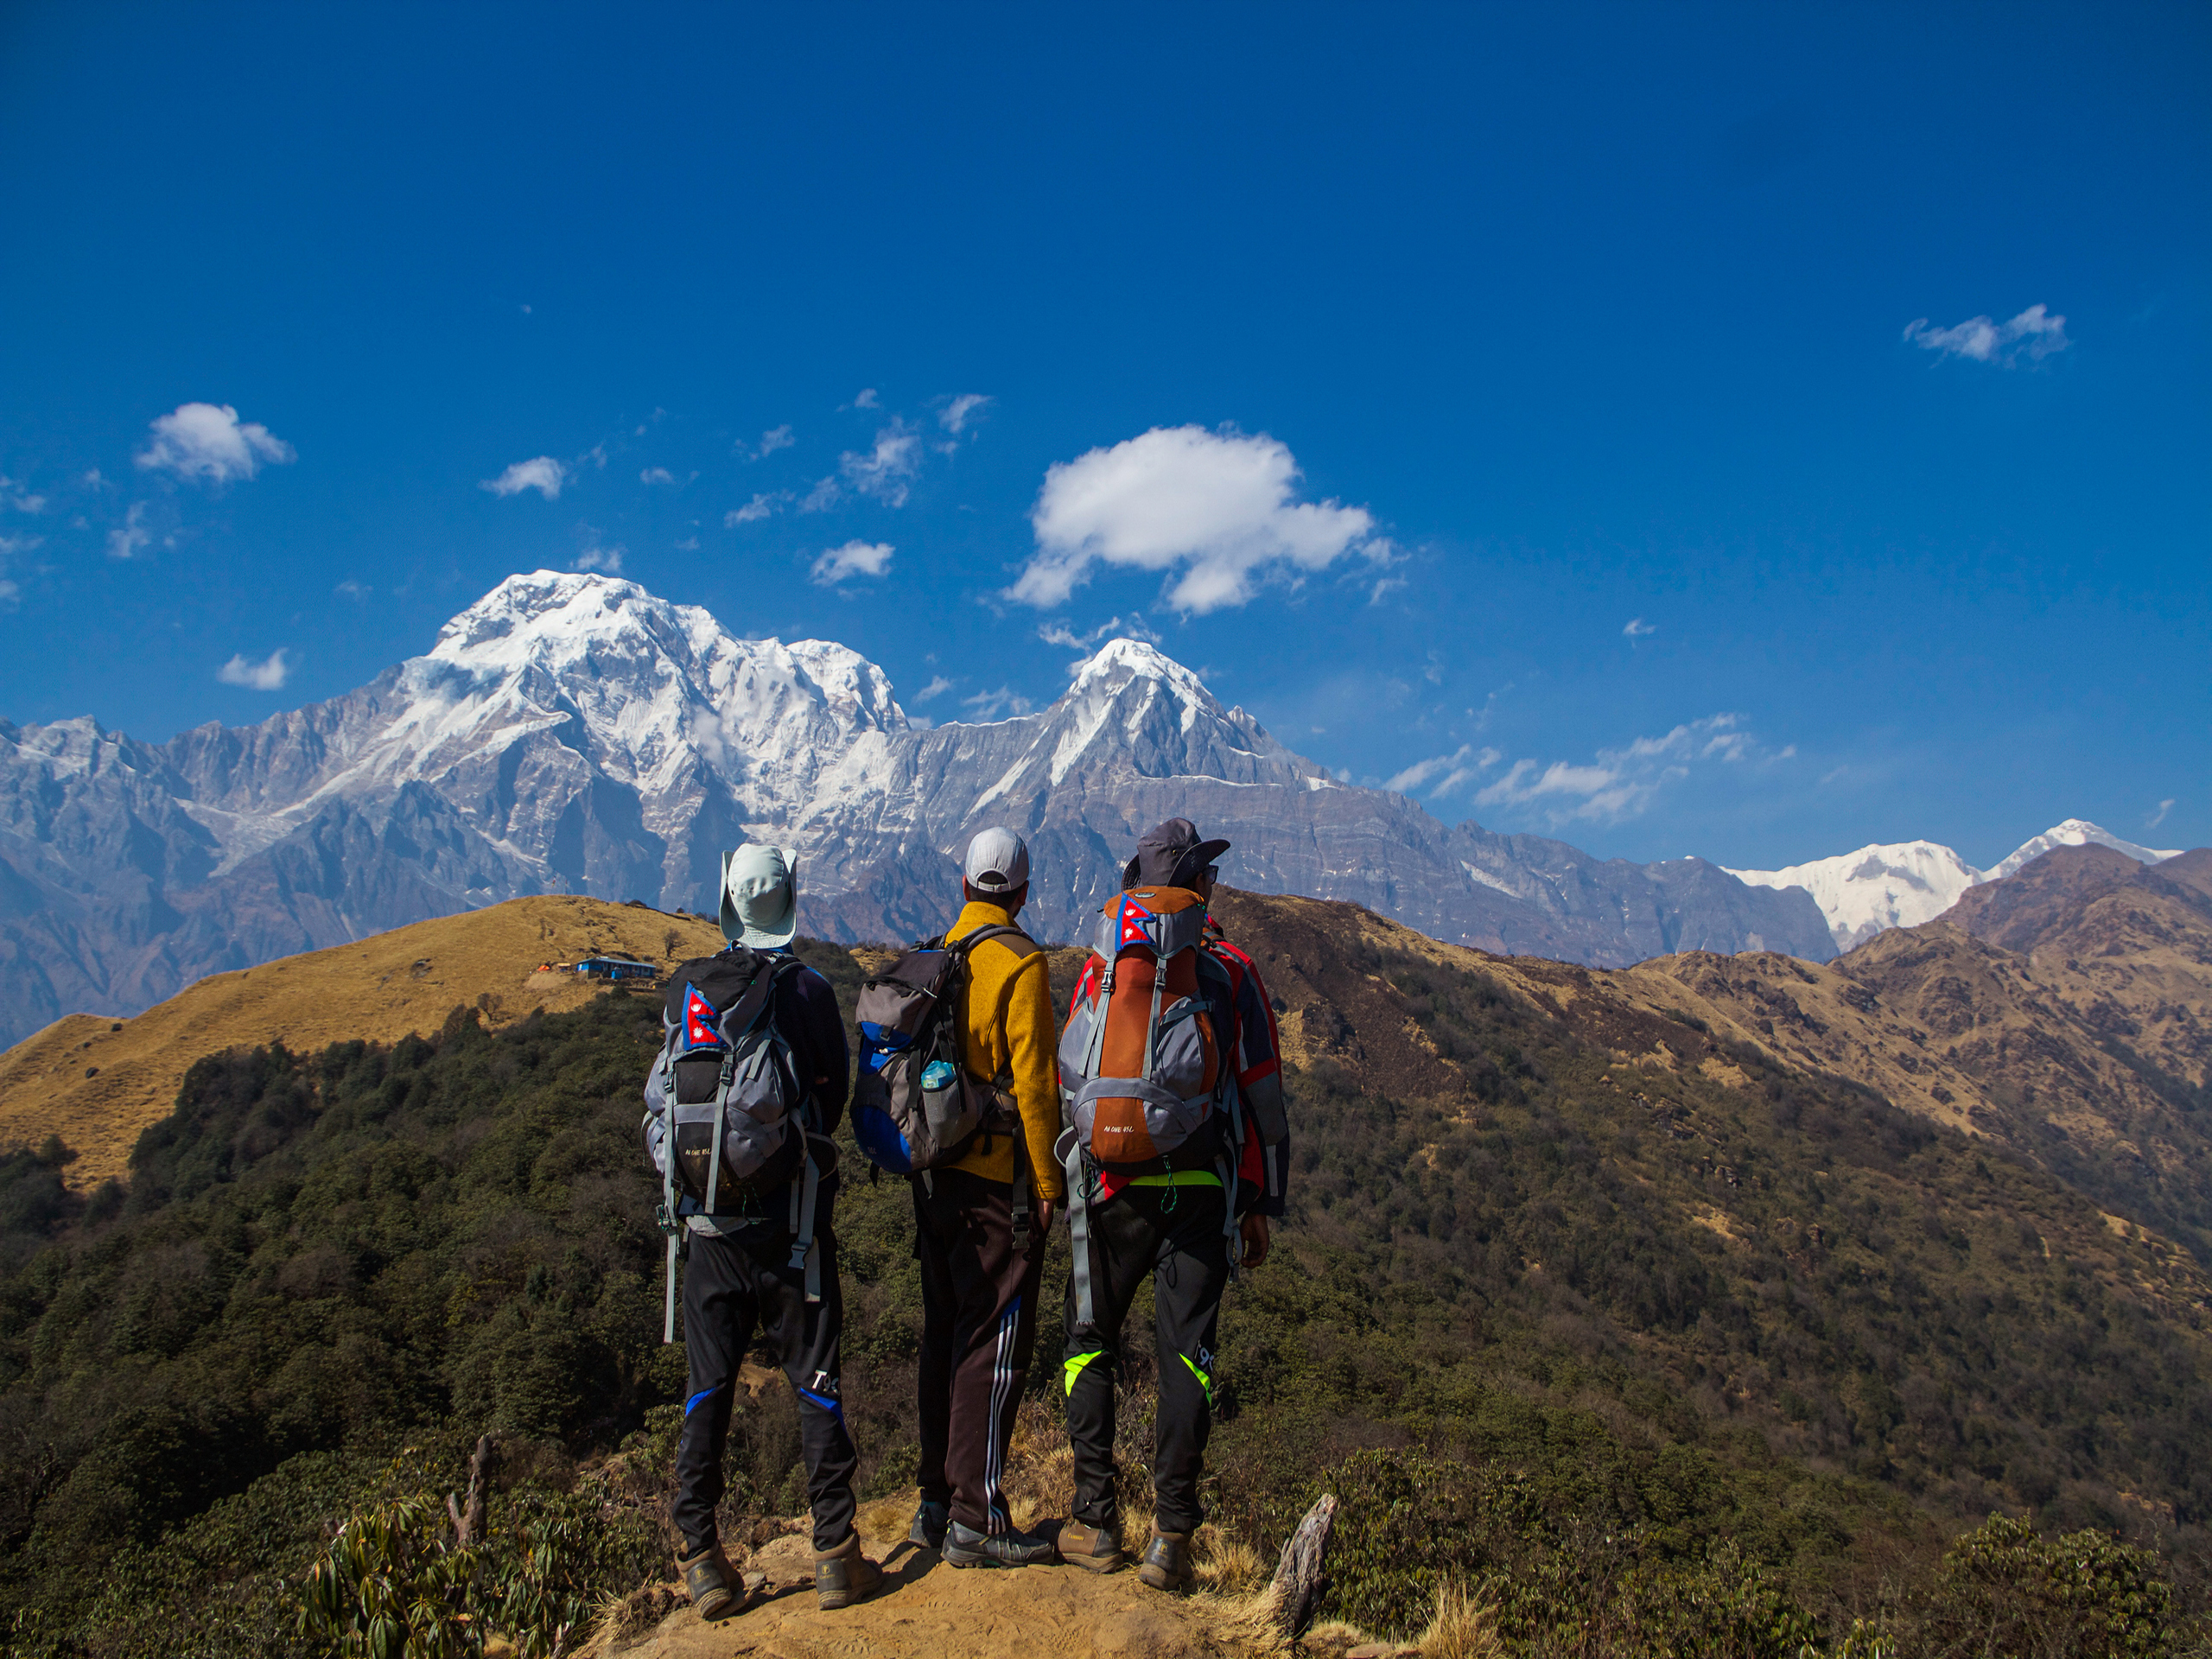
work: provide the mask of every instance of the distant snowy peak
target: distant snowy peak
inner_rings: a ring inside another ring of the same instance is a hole
[[[1887,928],[1912,926],[1939,918],[1969,887],[2008,877],[2034,859],[2059,847],[2098,844],[2149,865],[2177,855],[2177,850],[2154,850],[2127,842],[2085,820],[2070,818],[2028,841],[1989,871],[1970,866],[1951,848],[1926,841],[1870,845],[1846,854],[1770,871],[1730,870],[1746,884],[1777,888],[1801,887],[1809,892],[1827,921],[1839,950],[1847,950]]]
[[[1770,871],[1730,870],[1746,884],[1777,888],[1800,887],[1809,892],[1826,918],[1839,950],[1847,950],[1887,928],[1917,925],[1942,913],[1969,887],[1985,878],[1949,848],[1922,839],[1902,843],[1868,845],[1853,852]]]
[[[1993,880],[2008,877],[2033,859],[2062,846],[2102,845],[2147,865],[2177,856],[2182,849],[2154,850],[2120,838],[2091,822],[2071,817],[2024,843],[1983,875],[1984,880]]]
[[[707,609],[662,601],[634,582],[596,574],[540,571],[511,576],[446,625],[425,661],[447,664],[489,677],[535,668],[559,677],[580,670],[601,679],[612,670],[644,671],[649,680],[685,679],[684,692],[721,713],[760,716],[782,697],[795,695],[816,702],[857,728],[904,729],[908,724],[882,669],[845,645],[825,640],[740,639],[726,632]]]
[[[1102,692],[1113,694],[1135,680],[1154,683],[1165,688],[1184,712],[1180,723],[1187,728],[1201,715],[1222,715],[1227,712],[1196,674],[1150,644],[1126,638],[1112,639],[1073,671],[1067,696],[1077,698]]]

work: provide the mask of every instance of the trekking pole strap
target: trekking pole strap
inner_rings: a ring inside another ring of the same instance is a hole
[[[1076,1323],[1086,1328],[1095,1322],[1095,1312],[1087,1192],[1084,1185],[1084,1154],[1073,1128],[1064,1132],[1056,1149],[1062,1158],[1066,1183],[1071,1257],[1071,1281],[1075,1300]]]
[[[657,1220],[665,1236],[664,1298],[664,1346],[675,1343],[677,1306],[677,1279],[680,1224],[677,1220],[674,1174],[676,1151],[674,1122],[676,1091],[672,1055],[663,1061],[662,1156],[663,1170],[663,1200]]]
[[[804,1269],[805,1276],[804,1300],[810,1304],[821,1302],[820,1250],[815,1235],[820,1173],[810,1148],[807,1150],[802,1179],[793,1184],[793,1248],[787,1265],[791,1270]]]

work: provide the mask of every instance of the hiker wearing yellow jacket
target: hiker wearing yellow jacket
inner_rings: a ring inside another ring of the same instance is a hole
[[[963,862],[963,910],[946,937],[947,945],[985,929],[1011,930],[979,941],[969,951],[961,1017],[962,1064],[973,1077],[995,1084],[999,1108],[962,1158],[912,1177],[925,1315],[919,1369],[920,1500],[910,1535],[954,1567],[1019,1566],[1055,1560],[1050,1539],[1014,1529],[1002,1487],[1005,1457],[1033,1349],[1045,1238],[1065,1183],[1053,1148],[1060,1127],[1054,1014],[1045,957],[1014,924],[1027,898],[1030,868],[1026,844],[1010,831],[993,828],[974,837]]]

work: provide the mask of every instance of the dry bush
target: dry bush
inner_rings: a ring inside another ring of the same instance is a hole
[[[1417,1641],[1421,1659],[1501,1659],[1505,1650],[1496,1629],[1496,1608],[1493,1603],[1471,1598],[1463,1585],[1455,1581],[1439,1586],[1432,1620]]]
[[[648,1584],[625,1596],[609,1593],[601,1598],[589,1638],[577,1651],[577,1659],[605,1659],[641,1642],[671,1611],[689,1601],[679,1587],[672,1584]]]

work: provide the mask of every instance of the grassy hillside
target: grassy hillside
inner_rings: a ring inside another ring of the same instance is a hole
[[[1949,1537],[1999,1507],[2050,1529],[2107,1527],[2149,1547],[2195,1595],[2212,1494],[2194,1450],[2212,1442],[2212,1364],[2196,1265],[2113,1231],[2094,1205],[2009,1149],[1616,999],[1577,1023],[1532,969],[1437,946],[1348,906],[1226,894],[1219,909],[1268,976],[1293,1047],[1297,1179],[1277,1258],[1230,1293],[1211,1502],[1229,1531],[1268,1551],[1325,1485],[1347,1500],[1333,1606],[1373,1628],[1416,1629],[1440,1581],[1488,1586],[1519,1651],[1723,1650],[1722,1627],[1766,1630],[1745,1654],[1841,1641],[1853,1616],[1896,1624]],[[85,1194],[61,1185],[61,1148],[12,1154],[0,1172],[0,1607],[29,1652],[250,1653],[288,1649],[290,1597],[334,1518],[382,1493],[445,1491],[478,1433],[506,1437],[495,1518],[570,1503],[598,1551],[576,1582],[623,1589],[649,1567],[681,1356],[658,1344],[658,1241],[637,1139],[637,1089],[657,1032],[653,1000],[618,994],[492,1028],[464,1005],[427,1037],[226,1053],[191,1066],[173,1112],[138,1138],[125,1184]],[[851,1313],[847,1400],[870,1493],[910,1481],[918,1300],[904,1185],[869,1185],[850,1148],[840,1217]],[[730,1537],[803,1504],[790,1401],[766,1380],[734,1437]],[[849,1001],[861,973],[851,952],[806,946]],[[1127,1451],[1141,1451],[1149,1376],[1132,1367]],[[1048,1422],[1054,1366],[1033,1379]]]
[[[0,1055],[0,1152],[33,1147],[56,1132],[78,1154],[63,1173],[67,1185],[87,1192],[106,1179],[122,1177],[137,1135],[171,1109],[187,1068],[204,1054],[282,1042],[300,1053],[353,1039],[384,1044],[436,1031],[457,1001],[474,1007],[494,1030],[543,1008],[550,1012],[582,1007],[599,988],[571,975],[537,972],[537,966],[609,951],[661,963],[720,949],[719,930],[705,919],[574,896],[528,897],[206,979],[130,1020],[82,1014],[67,1015]]]

